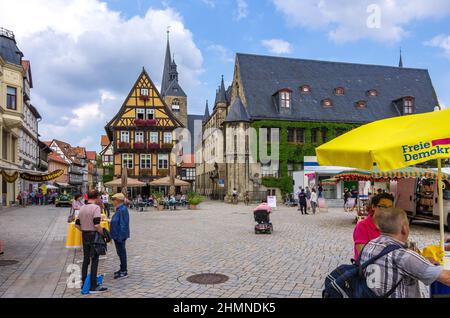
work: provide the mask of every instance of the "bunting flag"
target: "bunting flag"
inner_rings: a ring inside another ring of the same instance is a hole
[[[53,180],[64,174],[64,170],[63,169],[59,169],[45,175],[35,175],[27,173],[21,173],[20,176],[23,180],[34,182],[44,182]]]
[[[7,182],[8,183],[13,183],[18,179],[19,175],[19,173],[17,171],[12,174],[11,175],[7,174],[5,170],[1,170],[3,171],[1,172],[3,180]]]

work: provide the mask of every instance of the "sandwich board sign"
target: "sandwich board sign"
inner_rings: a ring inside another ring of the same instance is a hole
[[[276,208],[276,196],[267,196],[267,204],[272,208]]]

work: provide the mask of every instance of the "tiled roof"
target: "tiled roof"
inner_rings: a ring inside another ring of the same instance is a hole
[[[86,151],[86,156],[88,160],[96,160],[97,153],[95,152],[97,151]]]
[[[51,161],[57,162],[62,164],[69,165],[66,161],[59,156],[56,152],[53,151],[48,154],[48,160]]]
[[[414,112],[419,113],[433,111],[438,102],[428,71],[424,69],[402,68],[396,67],[310,60],[243,54],[239,53],[236,57],[240,72],[247,110],[251,119],[278,119],[285,120],[364,123],[399,115],[397,110],[393,105],[393,101],[405,96],[413,96],[415,100]],[[289,111],[279,112],[275,93],[284,88],[292,90],[292,104]],[[322,107],[322,100],[327,98],[332,100],[333,106],[328,108]],[[334,91],[336,87],[344,87],[345,93],[341,96],[335,96]],[[301,93],[299,88],[303,85],[309,85],[311,89],[310,93]],[[361,100],[367,100],[367,107],[363,108],[356,107],[356,103]],[[372,89],[378,90],[378,96],[371,97],[367,96],[367,91]]]
[[[101,146],[108,146],[110,142],[108,136],[106,135],[102,135],[101,138]]]

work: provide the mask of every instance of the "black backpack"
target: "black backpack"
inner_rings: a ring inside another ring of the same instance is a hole
[[[378,296],[368,287],[366,278],[364,275],[364,270],[370,265],[380,258],[396,250],[401,248],[401,246],[392,244],[385,247],[381,252],[381,253],[373,257],[363,264],[360,264],[362,250],[357,261],[352,260],[352,265],[341,265],[329,274],[325,280],[325,287],[322,293],[322,298],[387,298],[392,295],[401,282],[401,280],[386,294],[383,296]]]

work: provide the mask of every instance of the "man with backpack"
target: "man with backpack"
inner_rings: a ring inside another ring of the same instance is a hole
[[[450,287],[450,271],[433,264],[416,252],[408,248],[409,224],[406,212],[400,209],[389,208],[378,210],[374,217],[375,223],[382,233],[379,237],[367,243],[362,250],[359,260],[354,265],[343,265],[339,267],[328,276],[325,283],[324,297],[331,298],[418,298],[422,297],[420,290],[419,281],[430,286],[433,282],[438,281]]]

